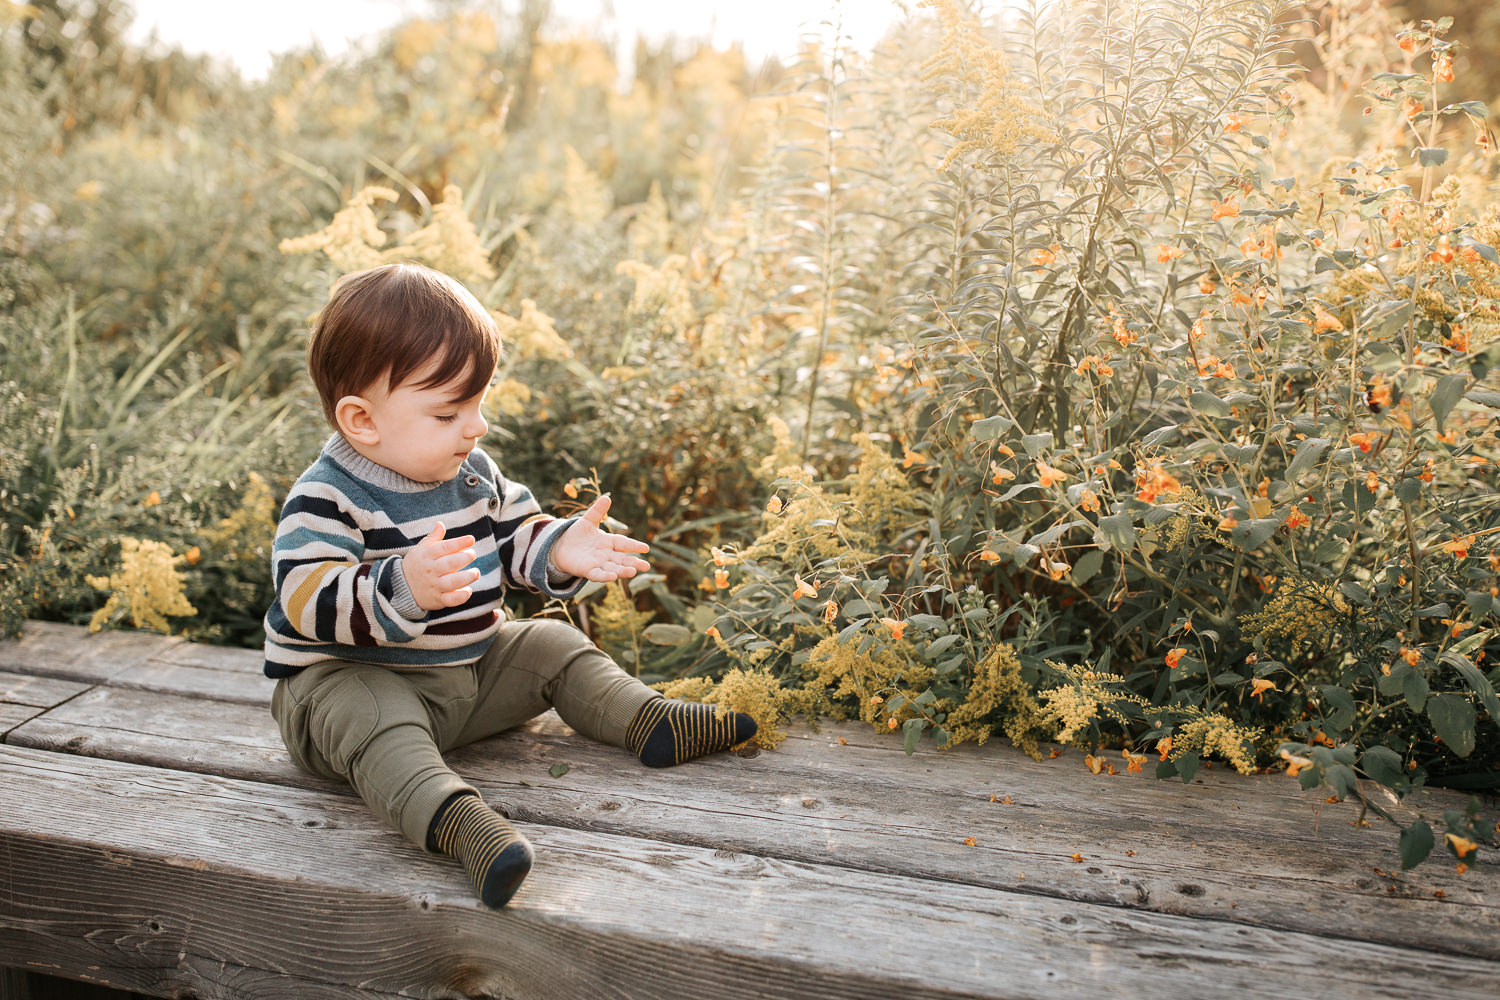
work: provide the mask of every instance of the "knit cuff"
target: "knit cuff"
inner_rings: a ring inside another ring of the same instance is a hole
[[[387,577],[391,591],[389,599],[393,611],[410,621],[421,622],[427,618],[428,612],[418,605],[404,576],[403,562],[401,558],[392,556],[390,560],[390,565],[387,571]]]

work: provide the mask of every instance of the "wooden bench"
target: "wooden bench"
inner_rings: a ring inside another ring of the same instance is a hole
[[[21,640],[0,643],[0,966],[154,995],[179,997],[840,998],[1287,996],[1495,998],[1500,977],[1500,880],[1490,852],[1461,877],[1441,856],[1403,874],[1388,823],[1358,827],[1353,803],[1329,804],[1284,776],[1245,778],[1221,768],[1202,771],[1190,787],[1145,775],[1093,776],[1073,750],[1038,764],[1005,744],[903,754],[899,740],[850,724],[795,728],[780,749],[746,757],[725,754],[660,772],[641,767],[623,751],[579,738],[553,716],[450,755],[453,766],[515,820],[537,849],[537,867],[507,910],[492,913],[476,903],[457,864],[426,856],[380,825],[350,790],[298,771],[288,760],[266,707],[271,690],[256,653],[139,634],[30,622]],[[1464,797],[1422,793],[1429,816]]]

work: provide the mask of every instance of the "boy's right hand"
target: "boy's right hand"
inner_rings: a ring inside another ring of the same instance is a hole
[[[407,585],[417,605],[424,610],[431,611],[461,605],[471,597],[471,586],[481,575],[479,569],[465,569],[476,557],[472,548],[475,538],[468,535],[445,539],[445,526],[439,521],[432,531],[402,557],[402,567]]]

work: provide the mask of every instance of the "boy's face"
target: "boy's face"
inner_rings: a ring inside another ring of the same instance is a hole
[[[349,440],[362,455],[418,483],[450,480],[488,428],[480,410],[486,393],[460,400],[454,394],[462,391],[463,379],[437,387],[419,387],[435,366],[435,362],[417,372],[393,391],[384,381],[366,391],[363,397],[365,416],[358,418],[365,426]]]

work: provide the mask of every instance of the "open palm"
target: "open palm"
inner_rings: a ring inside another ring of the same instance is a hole
[[[650,568],[648,563],[634,554],[650,551],[647,544],[624,535],[613,534],[603,530],[602,524],[612,503],[607,495],[599,497],[555,543],[550,552],[551,563],[560,571],[594,581],[607,582],[631,577]]]

